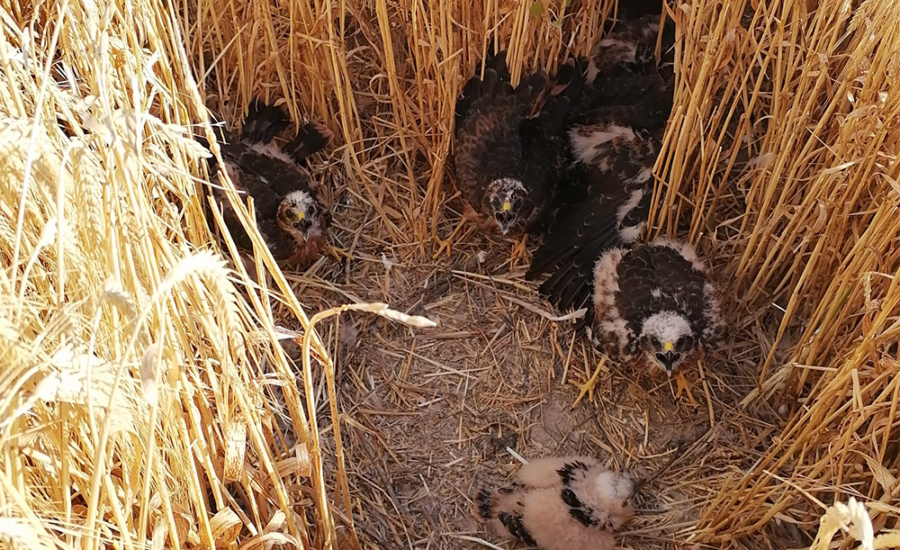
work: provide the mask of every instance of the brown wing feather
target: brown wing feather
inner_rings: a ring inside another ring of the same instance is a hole
[[[600,40],[591,52],[588,73],[588,82],[593,83],[598,79],[630,73],[647,72],[655,72],[656,61],[655,52],[659,36],[661,13],[656,13],[631,20],[617,22],[608,34]],[[674,22],[667,18],[663,26],[662,43],[662,62],[667,63],[673,60],[672,46],[675,39]]]
[[[230,162],[240,167],[247,175],[248,180],[255,179],[262,194],[261,188],[266,187],[282,197],[294,191],[302,191],[313,194],[311,176],[305,168],[295,163],[272,146],[265,148],[251,147],[243,143],[228,144],[222,148],[223,154]],[[254,188],[250,193],[256,192]]]
[[[561,205],[559,213],[549,228],[542,244],[535,253],[527,277],[533,280],[548,272],[551,276],[542,283],[540,291],[558,308],[564,310],[586,307],[589,311],[584,320],[588,323],[592,317],[593,266],[604,250],[625,244],[627,228],[638,226],[646,217],[652,190],[651,172],[658,149],[658,140],[652,134],[610,121],[573,128],[572,134],[580,134],[584,142],[596,144],[590,151],[595,155],[588,162],[575,164],[568,176],[574,180],[567,197],[571,202]],[[620,221],[619,215],[630,208],[629,214]]]
[[[573,161],[561,189],[558,212],[533,260],[527,276],[533,279],[549,273],[549,278],[541,285],[541,293],[560,309],[589,308],[584,324],[592,318],[593,265],[602,253],[611,247],[624,245],[624,229],[640,227],[648,214],[653,182],[650,176],[672,105],[672,85],[656,75],[626,73],[596,82],[582,99],[589,106],[571,114],[569,119]],[[629,213],[620,220],[620,209],[630,209]]]
[[[247,172],[239,165],[226,160],[224,167],[246,206],[248,197],[252,197],[258,229],[276,261],[285,261],[295,253],[294,241],[278,227],[275,218],[282,197],[260,181],[256,175]],[[211,193],[215,201],[221,206],[224,221],[238,248],[251,253],[253,245],[224,191],[218,186],[211,186]]]

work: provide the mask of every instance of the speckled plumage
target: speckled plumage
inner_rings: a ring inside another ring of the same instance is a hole
[[[271,141],[289,125],[289,119],[282,109],[254,100],[251,104],[239,140],[220,126],[217,130],[224,169],[243,198],[252,197],[259,232],[276,261],[283,266],[304,267],[316,259],[324,245],[332,215],[322,202],[315,182],[304,165],[308,156],[323,149],[332,138],[331,132],[321,124],[309,122],[302,125],[296,137],[281,148]],[[223,218],[238,248],[244,252],[252,252],[253,245],[223,190],[216,186],[210,186],[213,197],[223,210]],[[221,166],[214,157],[210,162],[210,174],[214,175]],[[198,139],[208,146],[203,138]]]
[[[587,83],[599,90],[603,88],[606,82],[625,76],[656,74],[661,67],[664,75],[669,75],[671,71],[670,65],[674,57],[672,47],[675,37],[674,23],[669,19],[663,22],[660,65],[657,66],[655,54],[660,33],[661,11],[633,19],[617,21],[590,52],[587,74]]]

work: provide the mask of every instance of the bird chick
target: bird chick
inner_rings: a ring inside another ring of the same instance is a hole
[[[210,162],[210,174],[217,173],[220,167],[224,168],[243,200],[253,199],[258,230],[274,258],[280,265],[300,268],[305,267],[317,258],[325,242],[331,219],[331,213],[322,203],[317,184],[305,166],[308,157],[321,150],[331,141],[333,134],[324,126],[315,122],[308,122],[301,126],[295,138],[280,148],[272,140],[289,125],[289,119],[284,110],[255,99],[251,103],[240,137],[236,138],[223,128],[218,128],[218,138],[223,164],[219,164],[214,157]],[[252,253],[253,244],[231,206],[223,189],[212,186],[213,199],[222,206],[224,221],[241,252]],[[197,138],[208,148],[205,138]]]
[[[614,29],[598,44],[589,60],[579,60],[571,70],[582,71],[588,82],[575,108],[569,110],[567,124],[571,161],[560,189],[556,211],[526,276],[529,280],[548,274],[539,291],[561,310],[586,308],[587,313],[577,327],[579,333],[588,329],[594,315],[592,299],[594,266],[602,254],[610,248],[631,245],[639,240],[649,215],[654,183],[653,173],[674,99],[674,74],[660,70],[652,54],[659,30],[659,15],[616,23]],[[663,35],[663,49],[667,51],[675,38],[670,20]]]
[[[637,362],[649,366],[651,374],[665,374],[670,377],[687,361],[697,356],[704,349],[717,343],[725,333],[717,296],[706,267],[689,244],[659,238],[650,243],[642,243],[629,248],[618,247],[607,250],[596,263],[594,271],[594,325],[598,332],[597,339],[608,356],[621,362]]]
[[[560,206],[534,256],[526,277],[533,280],[544,274],[550,275],[541,285],[540,292],[560,310],[588,308],[584,321],[589,323],[593,316],[591,299],[594,266],[597,260],[608,248],[631,245],[639,240],[648,218],[654,183],[653,172],[668,112],[666,101],[671,105],[671,97],[664,89],[654,88],[654,92],[646,95],[647,103],[635,105],[612,105],[594,110],[579,123],[572,123],[570,130],[573,162],[568,171],[566,184],[561,190]],[[653,118],[653,98],[658,101],[660,115]]]
[[[609,471],[592,457],[552,457],[533,461],[521,468],[512,486],[498,489],[480,488],[475,497],[477,518],[490,524],[497,534],[509,539],[517,539],[530,546],[536,546],[545,550],[569,550],[573,548],[584,548],[590,550],[611,550],[615,544],[614,531],[626,523],[635,513],[631,501],[635,487],[629,476]]]
[[[566,83],[562,92],[552,96],[548,94],[548,78],[541,72],[527,75],[516,88],[511,85],[505,51],[486,59],[483,79],[476,74],[467,81],[456,107],[455,149],[453,163],[459,188],[465,203],[465,216],[487,232],[498,232],[504,235],[529,233],[538,230],[545,221],[565,167],[566,138],[565,129],[565,111],[579,92],[579,82]]]

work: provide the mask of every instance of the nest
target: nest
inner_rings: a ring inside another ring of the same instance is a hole
[[[461,220],[461,203],[448,170],[456,95],[488,49],[507,48],[514,79],[538,67],[552,74],[568,54],[585,55],[616,16],[616,1],[403,2],[392,0],[325,2],[23,2],[4,0],[0,52],[0,259],[0,517],[0,539],[22,548],[271,548],[477,548],[495,543],[469,512],[476,482],[509,478],[522,458],[574,452],[598,456],[611,466],[650,475],[680,452],[684,456],[648,487],[642,513],[617,539],[625,547],[828,548],[841,535],[877,547],[892,546],[897,513],[898,420],[898,200],[900,4],[889,0],[800,2],[699,0],[659,6],[677,23],[675,104],[656,169],[652,233],[678,236],[696,244],[713,265],[731,328],[728,342],[692,374],[692,396],[605,362],[523,278],[535,243],[485,236]],[[220,220],[204,217],[208,179],[194,135],[208,130],[209,109],[236,127],[253,96],[282,104],[294,119],[324,120],[338,138],[314,165],[335,218],[328,252],[304,273],[282,272],[261,246],[256,254],[258,278],[250,278]]]

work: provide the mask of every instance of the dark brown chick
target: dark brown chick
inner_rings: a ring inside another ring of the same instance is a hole
[[[527,75],[516,88],[511,86],[505,51],[487,59],[483,79],[476,74],[466,84],[456,107],[456,122],[454,164],[457,183],[465,203],[465,216],[487,232],[498,232],[504,235],[529,233],[541,229],[552,206],[565,166],[565,113],[577,91],[578,83],[573,83],[568,93],[548,96],[548,78],[541,72]]]
[[[236,138],[222,127],[217,128],[224,169],[243,198],[252,197],[256,215],[257,226],[264,241],[276,261],[282,266],[300,268],[306,267],[318,257],[325,242],[331,219],[331,212],[322,202],[315,182],[305,166],[308,157],[324,148],[332,140],[332,133],[322,124],[311,122],[303,124],[295,138],[282,147],[275,146],[273,139],[289,125],[288,115],[280,108],[254,100],[245,119],[240,137]],[[252,253],[252,243],[231,206],[223,189],[212,185],[212,193],[215,200],[223,209],[224,220],[237,246],[244,252]],[[210,174],[214,173],[221,167],[214,157],[210,162]],[[201,142],[209,146],[201,137]]]

